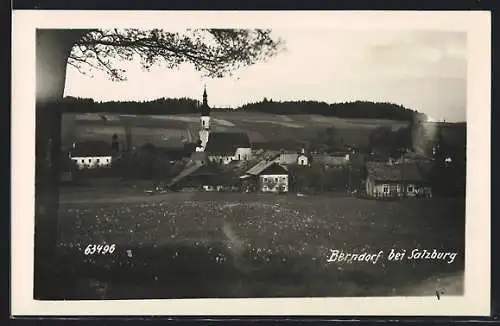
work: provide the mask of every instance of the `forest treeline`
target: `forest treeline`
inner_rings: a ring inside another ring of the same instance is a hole
[[[423,114],[400,105],[391,103],[360,101],[329,104],[325,102],[313,101],[275,101],[264,98],[261,102],[248,103],[236,108],[210,108],[214,111],[241,111],[266,113],[283,115],[310,114],[348,118],[388,119],[399,121],[419,120],[426,121],[427,117]],[[188,98],[164,98],[148,101],[116,101],[100,102],[90,99],[70,97],[65,97],[61,104],[63,112],[74,112],[85,113],[102,112],[132,114],[179,114],[198,113],[201,104],[199,100]]]

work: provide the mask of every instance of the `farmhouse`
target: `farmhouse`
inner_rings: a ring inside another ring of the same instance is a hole
[[[74,147],[70,150],[69,155],[70,159],[74,161],[79,169],[83,169],[103,167],[107,167],[111,166],[113,156],[114,152],[110,144],[109,144],[104,141],[92,140],[88,140],[74,145]]]
[[[263,192],[289,192],[289,180],[290,178],[288,170],[285,166],[279,164],[273,161],[263,160],[248,170],[245,174],[240,177],[246,189],[257,188]]]
[[[397,164],[387,164],[375,162],[368,162],[366,166],[367,170],[366,189],[367,196],[378,198],[389,197],[425,197],[427,198],[432,196],[432,190],[428,181],[424,175],[424,171],[420,168],[418,164],[413,163]]]

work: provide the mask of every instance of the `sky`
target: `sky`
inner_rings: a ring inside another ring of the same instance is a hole
[[[466,110],[467,72],[467,41],[465,32],[412,30],[349,30],[309,28],[288,29],[273,29],[273,35],[284,40],[286,49],[266,62],[240,69],[231,77],[216,79],[206,79],[190,65],[183,65],[177,69],[171,70],[165,67],[156,67],[148,72],[142,70],[139,62],[117,63],[127,70],[127,82],[112,82],[103,72],[92,72],[92,76],[87,76],[68,65],[66,80],[65,95],[89,98],[101,101],[115,100],[147,100],[165,97],[189,97],[201,100],[204,84],[207,88],[209,105],[217,107],[235,107],[250,102],[261,101],[264,97],[275,100],[315,100],[331,103],[364,100],[397,103],[426,114],[434,120],[465,121]]]

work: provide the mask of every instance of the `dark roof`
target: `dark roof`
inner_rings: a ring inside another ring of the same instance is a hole
[[[366,166],[369,177],[376,181],[408,181],[421,182],[425,181],[425,179],[422,172],[423,172],[417,164],[396,164],[390,165],[382,163],[368,162]]]
[[[246,170],[246,174],[253,175],[258,175],[263,171],[269,167],[273,164],[275,164],[275,162],[273,161],[264,159],[264,160],[259,161],[258,163],[254,165],[247,171]]]
[[[248,175],[253,175],[255,176],[263,174],[288,174],[288,170],[285,166],[273,161],[263,160],[258,163],[250,168],[245,174]]]
[[[185,177],[185,181],[192,184],[214,185],[231,184],[235,184],[238,180],[237,176],[235,172],[218,165],[207,164],[202,166],[191,173]]]
[[[401,173],[399,167],[396,165],[388,165],[383,163],[368,162],[366,165],[366,169],[368,173],[368,176],[374,180],[379,181],[401,181]]]
[[[273,163],[273,164],[269,166],[260,172],[259,174],[288,174],[288,170],[283,166],[277,163]]]
[[[423,171],[418,164],[410,164],[404,163],[406,164],[399,164],[401,173],[402,179],[406,181],[424,181],[425,178],[423,174]]]
[[[209,138],[205,150],[206,152],[213,155],[233,155],[237,148],[250,148],[251,144],[247,133],[243,132],[213,132],[209,134]]]
[[[77,143],[75,148],[71,150],[71,156],[74,157],[103,156],[111,156],[114,152],[110,144],[104,141],[98,140],[90,140],[78,143]]]
[[[194,162],[196,163],[191,164],[187,166],[176,176],[169,182],[167,186],[170,187],[176,184],[202,167],[204,165]]]

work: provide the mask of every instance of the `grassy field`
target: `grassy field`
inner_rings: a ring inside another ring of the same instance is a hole
[[[394,131],[408,124],[404,122],[379,119],[354,119],[322,116],[318,115],[281,115],[246,112],[211,112],[211,130],[216,131],[245,131],[249,136],[251,142],[255,144],[263,144],[271,142],[277,144],[293,144],[293,148],[316,137],[318,132],[331,126],[335,127],[337,140],[341,138],[345,143],[360,146],[368,144],[370,134],[375,128],[383,126],[389,127]],[[63,147],[69,147],[73,141],[91,140],[104,140],[110,142],[113,134],[117,134],[121,141],[125,141],[125,128],[130,128],[132,136],[132,146],[139,147],[147,143],[151,143],[159,147],[177,146],[186,141],[191,142],[197,141],[200,124],[198,114],[171,115],[138,115],[116,114],[80,114],[68,113],[63,115]],[[444,124],[440,123],[445,127],[443,134],[445,138],[461,143],[465,136],[465,124]],[[433,138],[435,134],[436,123],[425,123],[427,137]]]
[[[188,193],[175,193],[143,197],[133,193],[107,198],[96,192],[91,192],[84,196],[63,195],[60,202],[59,231],[57,281],[60,286],[53,289],[52,296],[70,299],[87,298],[142,298],[304,296],[365,296],[404,295],[417,284],[442,273],[455,273],[463,270],[465,210],[463,200],[456,199],[419,201],[410,199],[396,202],[384,202],[354,198],[322,196],[298,197],[291,195]],[[452,263],[433,261],[412,261],[394,262],[383,259],[375,264],[368,262],[339,263],[327,262],[331,248],[356,253],[384,251],[384,257],[391,248],[411,250],[415,248],[457,251],[459,257]],[[116,251],[110,255],[84,255],[86,245],[93,244],[116,244]]]
[[[366,144],[370,133],[374,128],[381,126],[389,126],[395,129],[404,127],[407,123],[388,120],[360,119],[346,119],[313,115],[292,115],[288,116],[280,115],[243,112],[213,112],[211,121],[212,131],[246,131],[249,135],[251,141],[257,143],[269,141],[303,141],[315,136],[322,129],[333,126],[337,129],[339,137],[343,138],[345,143],[358,144]],[[143,116],[108,114],[67,114],[63,116],[63,136],[64,146],[69,146],[73,140],[102,139],[110,142],[112,135],[116,133],[121,140],[125,139],[125,126],[129,126],[132,130],[134,146],[140,146],[147,142],[160,146],[167,144],[181,143],[182,139],[195,142],[200,125],[198,114],[175,115],[157,115]]]

